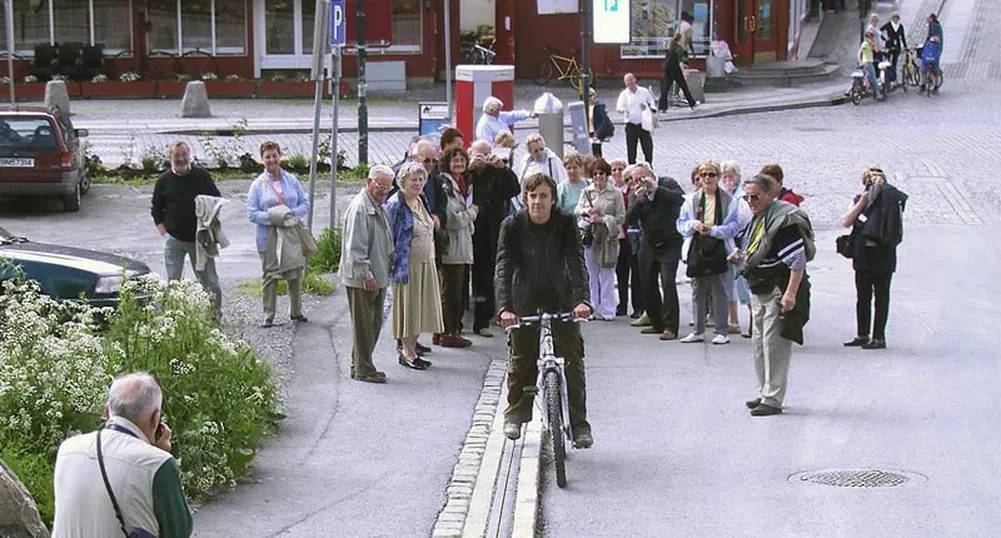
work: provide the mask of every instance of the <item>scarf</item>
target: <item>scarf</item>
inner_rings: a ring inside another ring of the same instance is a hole
[[[811,261],[814,257],[816,252],[812,227],[808,216],[799,208],[786,202],[778,201],[772,201],[761,214],[755,217],[750,225],[751,235],[748,241],[747,258],[746,264],[748,268],[755,268],[763,261],[770,251],[774,240],[779,230],[787,226],[794,225],[798,227],[803,237],[807,261]]]

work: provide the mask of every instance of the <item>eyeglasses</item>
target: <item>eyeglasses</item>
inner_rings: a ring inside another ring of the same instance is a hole
[[[750,194],[746,194],[742,197],[745,201],[752,202],[756,202],[761,199],[760,195]]]
[[[718,176],[715,172],[703,172],[700,174],[703,178],[704,177],[714,178]]]
[[[386,185],[378,182],[377,181],[373,181],[373,185],[377,188],[381,190],[388,190],[392,189],[393,185],[391,184]]]

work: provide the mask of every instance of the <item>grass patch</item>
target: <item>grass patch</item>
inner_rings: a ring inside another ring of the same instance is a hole
[[[336,286],[322,275],[310,272],[307,272],[303,281],[303,292],[321,296],[328,296],[334,293]],[[262,284],[260,279],[256,279],[237,283],[237,292],[245,296],[258,299],[263,298]],[[288,296],[288,286],[286,280],[278,281],[277,290],[277,296]]]
[[[146,172],[142,170],[137,170],[132,174],[126,175],[115,173],[115,170],[109,170],[107,173],[91,174],[92,184],[110,184],[136,186],[150,186],[154,185],[162,171]],[[244,172],[237,168],[229,168],[225,169],[208,169],[214,181],[218,182],[236,180],[248,180],[256,178],[260,173]],[[349,168],[338,171],[338,180],[349,182],[364,182],[367,178],[369,167],[364,165],[353,168]],[[295,169],[289,170],[297,175],[303,183],[308,182],[308,161],[305,170],[299,170]],[[328,165],[323,165],[327,170],[318,170],[318,183],[322,179],[329,181],[329,169]],[[323,178],[319,177],[322,172]]]

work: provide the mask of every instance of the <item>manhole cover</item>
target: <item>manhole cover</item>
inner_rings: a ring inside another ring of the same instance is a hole
[[[830,469],[826,470],[801,472],[790,476],[790,481],[806,482],[828,486],[847,488],[884,488],[904,486],[916,480],[925,480],[922,476],[915,473],[875,469]]]

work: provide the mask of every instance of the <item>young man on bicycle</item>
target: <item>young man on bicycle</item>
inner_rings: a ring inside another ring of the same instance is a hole
[[[556,182],[546,174],[538,173],[528,178],[523,190],[524,209],[504,220],[499,236],[495,277],[495,285],[500,322],[505,328],[517,324],[519,316],[572,311],[576,318],[583,319],[591,315],[588,279],[579,232],[573,217],[556,209]],[[534,395],[524,393],[524,388],[534,386],[538,375],[537,364],[539,357],[539,326],[512,329],[509,336],[510,356],[508,366],[508,406],[505,412],[504,434],[512,441],[520,437],[522,423],[531,421]],[[590,426],[586,420],[586,391],[583,341],[579,325],[572,322],[554,321],[552,326],[554,353],[564,359],[570,419],[575,447],[588,449],[593,443]]]

